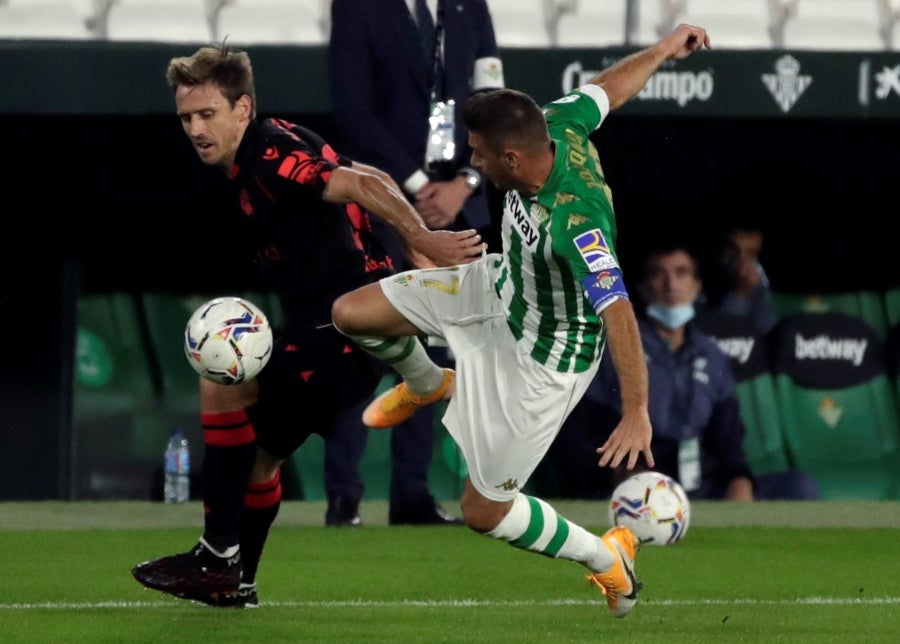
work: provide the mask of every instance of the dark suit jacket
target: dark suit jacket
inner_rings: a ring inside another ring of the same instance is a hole
[[[400,185],[424,164],[430,102],[432,61],[423,55],[418,30],[404,0],[333,0],[329,49],[329,76],[333,112],[339,136],[340,152],[354,159],[373,165],[389,173]],[[467,165],[470,155],[462,119],[463,104],[472,92],[470,84],[476,59],[498,56],[493,26],[485,0],[441,0],[444,5],[444,98],[456,101],[456,168]],[[484,227],[490,222],[485,189],[467,200],[463,212],[465,219],[459,227]]]

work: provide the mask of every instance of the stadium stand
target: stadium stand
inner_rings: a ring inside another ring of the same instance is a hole
[[[142,327],[137,297],[131,293],[85,294],[78,299],[75,380],[73,387],[73,424],[75,440],[73,450],[74,497],[79,499],[122,498],[149,499],[154,495],[158,476],[161,495],[161,458],[171,428],[163,415],[159,413],[154,373]]]
[[[619,46],[626,43],[628,37],[626,28],[627,2],[586,2],[582,0],[577,6],[566,7],[558,16],[554,28],[555,34],[554,43],[560,47],[577,47],[586,48],[608,46]]]
[[[891,327],[899,323],[900,323],[900,287],[889,289],[884,293],[884,297],[885,309],[888,323]]]
[[[887,10],[884,27],[888,44],[892,50],[900,49],[900,1],[896,0],[890,0]],[[889,0],[883,0],[885,3]]]
[[[185,324],[196,308],[212,297],[205,294],[176,294],[153,291],[147,291],[140,294],[141,313],[146,321],[152,354],[155,362],[154,367],[158,370],[163,404],[172,412],[184,416],[184,425],[195,424],[199,412],[198,389],[198,376],[185,359],[184,348],[184,338]],[[190,440],[200,436],[189,436]]]
[[[328,42],[329,32],[329,10],[330,4],[321,0],[231,0],[220,7],[215,18],[216,32],[220,40],[228,37],[228,41],[237,44],[264,43],[275,43],[309,45],[324,45]]]
[[[682,9],[682,0],[641,0],[637,14],[634,36],[634,44],[644,46],[654,43],[664,34],[669,32],[674,26],[679,13]]]
[[[780,3],[776,0],[744,0],[740,2],[724,2],[720,0],[686,0],[680,4],[684,6],[683,13],[677,16],[677,21],[704,26],[711,35],[713,46],[717,48],[752,49],[764,49],[772,47],[775,42],[779,12]]]
[[[786,448],[781,418],[779,414],[774,380],[770,367],[770,360],[767,336],[759,334],[751,321],[746,318],[713,312],[704,312],[696,317],[696,323],[703,331],[712,336],[728,358],[735,378],[737,395],[740,403],[740,413],[747,430],[744,443],[748,461],[754,474],[762,474],[790,469],[790,462]]]
[[[548,16],[545,5],[539,0],[488,0],[488,5],[491,15],[498,46],[502,48],[537,48],[548,47],[552,45]]]
[[[893,19],[886,9],[886,0],[786,0],[787,18],[784,25],[783,46],[790,49],[878,50],[888,49],[890,45],[886,41],[886,35],[890,30]]]
[[[900,44],[900,2],[896,0],[487,0],[501,48],[596,47],[651,44],[681,21],[694,21],[709,28],[715,48],[786,48],[828,50],[896,50]],[[233,42],[325,45],[329,34],[331,0],[0,0],[0,39],[102,39],[171,42],[202,42],[220,39],[231,33]],[[626,31],[626,17],[631,5],[634,13]]]
[[[780,318],[799,313],[824,313],[831,312],[842,313],[860,318],[876,330],[883,340],[889,325],[883,294],[877,291],[863,289],[862,291],[834,293],[808,293],[802,294],[778,292],[773,292],[773,302],[777,313]]]
[[[51,39],[84,40],[95,38],[88,16],[80,12],[74,3],[63,0],[54,2],[36,2],[32,3],[14,2],[7,4],[0,3],[0,39]]]
[[[893,325],[889,331],[886,344],[888,356],[888,370],[893,383],[894,391],[897,397],[898,408],[900,408],[900,322]],[[898,496],[900,496],[900,490],[898,490]]]
[[[900,422],[892,383],[888,375],[888,363],[884,343],[875,330],[859,318],[840,313],[802,313],[789,316],[780,321],[770,334],[773,370],[780,414],[783,422],[788,453],[796,466],[809,472],[818,480],[823,499],[888,499],[897,496],[900,469]]]
[[[185,42],[204,44],[214,39],[214,30],[211,24],[206,2],[202,0],[114,0],[105,16],[104,24],[106,39],[120,41]]]

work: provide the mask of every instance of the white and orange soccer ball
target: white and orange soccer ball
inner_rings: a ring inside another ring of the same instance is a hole
[[[642,545],[671,545],[681,540],[686,533],[690,523],[690,503],[684,488],[673,478],[658,472],[646,471],[634,475],[621,482],[613,491],[609,504],[609,523],[614,526],[625,526],[631,529]]]
[[[196,309],[187,323],[184,335],[184,350],[189,363],[198,374],[215,383],[227,385],[237,384],[254,377],[262,371],[271,356],[273,345],[273,334],[269,321],[260,308],[248,300],[237,297],[220,297],[208,301]]]

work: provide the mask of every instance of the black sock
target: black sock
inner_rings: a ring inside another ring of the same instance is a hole
[[[205,453],[202,470],[203,482],[203,495],[205,518],[204,538],[212,548],[222,551],[239,543],[240,531],[245,494],[256,453],[255,433],[245,409],[233,412],[201,414],[205,447]]]
[[[272,524],[278,513],[282,496],[282,489],[279,470],[274,479],[263,483],[249,485],[247,491],[240,537],[243,571],[242,583],[254,583],[259,561]]]

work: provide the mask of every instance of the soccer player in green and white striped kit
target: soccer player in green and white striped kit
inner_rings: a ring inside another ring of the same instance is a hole
[[[364,412],[363,421],[372,428],[392,428],[424,405],[450,399],[443,421],[465,458],[469,473],[460,508],[468,528],[531,552],[578,562],[588,569],[588,579],[604,593],[610,612],[619,618],[631,612],[640,586],[634,575],[634,560],[639,544],[629,529],[616,526],[599,537],[557,514],[548,503],[520,491],[546,452],[562,424],[594,376],[606,346],[621,384],[623,418],[606,443],[598,448],[598,466],[634,466],[641,452],[652,468],[647,373],[637,325],[615,252],[616,226],[611,197],[590,135],[609,114],[637,94],[664,61],[682,59],[711,42],[703,28],[682,24],[662,40],[615,63],[582,86],[541,108],[527,95],[507,88],[477,95],[466,102],[465,119],[472,151],[471,165],[506,192],[502,226],[503,254],[487,254],[472,263],[446,268],[433,267],[401,273],[343,295],[335,301],[332,311],[335,327],[373,355],[392,365],[405,380],[376,399]],[[447,343],[455,358],[455,372],[432,364],[417,336],[427,336]]]

